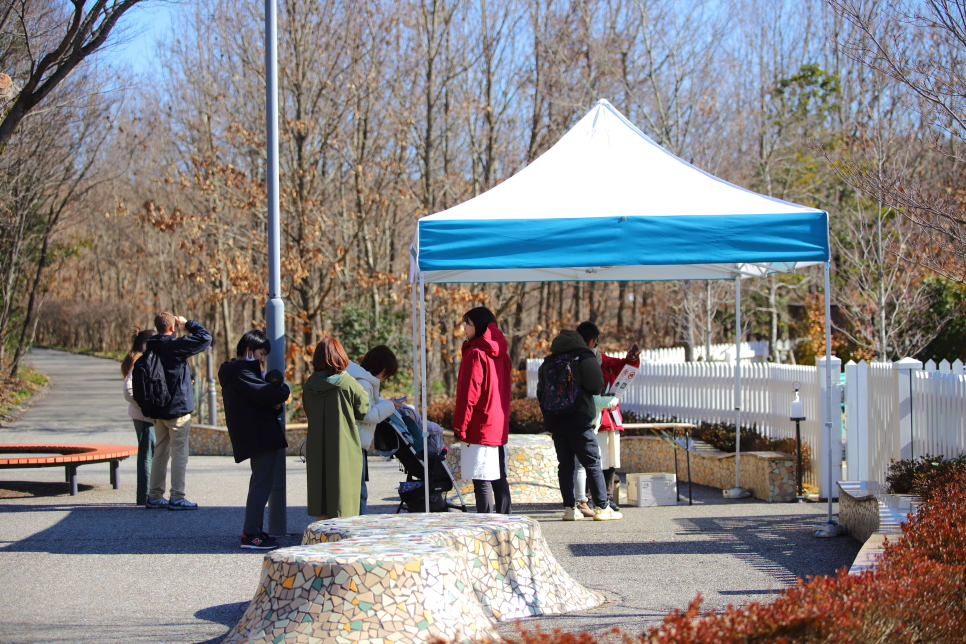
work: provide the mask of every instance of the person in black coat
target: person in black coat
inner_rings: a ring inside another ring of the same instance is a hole
[[[289,397],[290,391],[281,374],[274,370],[267,375],[268,382],[262,374],[261,365],[271,350],[270,342],[262,330],[254,330],[244,333],[237,346],[236,358],[221,365],[218,376],[222,391],[226,421],[235,461],[250,460],[251,474],[240,548],[265,550],[277,547],[278,543],[262,530],[265,508],[273,485],[277,452],[287,446],[281,415],[282,405]]]

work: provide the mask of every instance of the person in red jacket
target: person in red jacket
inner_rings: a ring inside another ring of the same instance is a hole
[[[509,429],[512,367],[507,350],[507,341],[498,327],[493,313],[485,307],[477,307],[467,312],[462,318],[466,340],[462,346],[462,359],[458,376],[456,398],[452,424],[455,436],[461,443],[461,478],[473,480],[477,512],[509,514],[511,510],[511,498],[507,475],[507,447]]]
[[[619,507],[613,498],[616,470],[621,467],[620,458],[620,436],[619,432],[623,432],[622,419],[619,404],[615,407],[603,410],[597,436],[597,440],[601,456],[601,467],[607,491],[608,503],[614,511],[619,511]],[[605,383],[602,393],[609,393],[616,379],[625,366],[640,367],[639,347],[635,342],[623,359],[609,357],[601,353],[599,355]]]

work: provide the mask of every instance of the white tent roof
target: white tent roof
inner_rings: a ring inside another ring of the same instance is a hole
[[[479,282],[718,279],[788,270],[829,259],[827,213],[761,195],[718,179],[670,154],[637,129],[606,101],[602,100],[548,151],[517,174],[487,192],[450,209],[420,219],[412,251],[412,273],[422,272],[427,282]]]

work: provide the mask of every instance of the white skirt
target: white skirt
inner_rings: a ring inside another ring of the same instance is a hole
[[[620,468],[620,432],[612,431],[600,431],[596,435],[601,461],[601,469]]]
[[[467,481],[472,479],[490,481],[501,479],[499,458],[500,446],[488,446],[460,443],[460,478]],[[504,469],[508,472],[508,450],[504,448]]]

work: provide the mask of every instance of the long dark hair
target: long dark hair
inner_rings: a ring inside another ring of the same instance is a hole
[[[121,367],[122,376],[126,378],[134,363],[145,351],[147,340],[158,333],[153,329],[149,329],[141,330],[139,326],[135,326],[132,330],[133,334],[132,341],[132,347],[122,362]]]
[[[476,332],[473,339],[482,335],[490,323],[496,323],[495,315],[486,307],[477,307],[465,313],[462,319],[464,323],[468,322],[472,323],[476,330]]]

